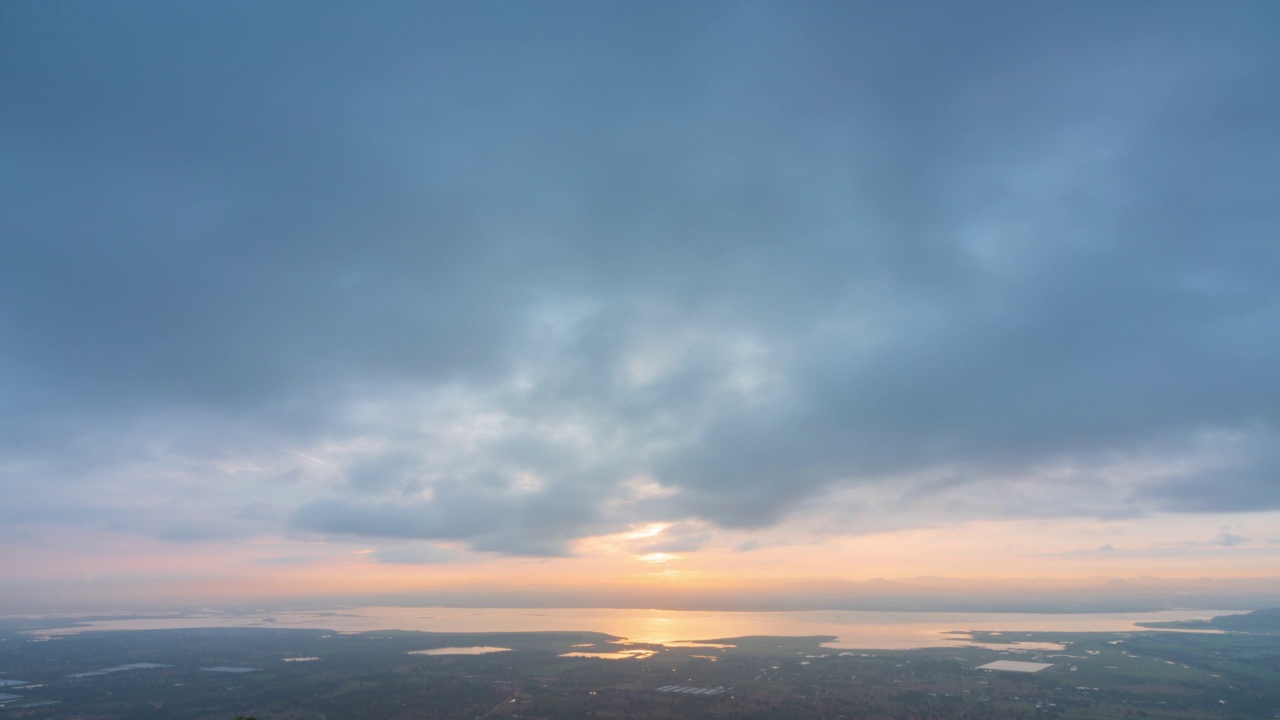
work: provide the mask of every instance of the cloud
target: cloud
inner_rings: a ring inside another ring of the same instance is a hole
[[[379,547],[370,555],[374,559],[383,563],[432,565],[455,562],[466,556],[453,549],[432,544],[417,543],[409,545],[399,545],[387,547]]]
[[[1215,540],[1215,543],[1224,547],[1233,547],[1249,541],[1249,538],[1234,534],[1224,530]]]
[[[1224,528],[1210,539],[1194,539],[1166,540],[1150,539],[1129,543],[1125,546],[1117,546],[1109,542],[1095,548],[1066,550],[1039,554],[1044,557],[1071,558],[1107,557],[1112,558],[1182,558],[1205,557],[1215,558],[1270,557],[1276,553],[1276,549],[1266,547],[1266,542],[1254,542],[1252,538]],[[1164,537],[1185,529],[1185,524],[1165,524]]]
[[[0,149],[4,162],[0,267],[0,453],[8,523],[91,523],[185,541],[279,533],[460,542],[478,551],[560,556],[578,540],[654,521],[705,528],[658,542],[649,552],[696,550],[715,528],[763,529],[835,495],[852,499],[832,526],[921,525],[952,517],[1114,516],[1280,509],[1276,251],[1278,67],[1268,4],[1170,8],[1161,14],[988,4],[970,10],[720,4],[494,13],[480,7],[256,8],[251,22],[236,7],[7,5]]]
[[[328,500],[313,501],[302,506],[294,514],[293,523],[300,528],[325,534],[408,539],[466,540],[477,550],[499,550],[510,554],[555,555],[567,554],[566,542],[574,538],[573,529],[580,527],[591,508],[546,495],[514,502],[502,498],[484,497],[464,490],[452,492],[425,502],[370,503],[366,502],[351,504]]]

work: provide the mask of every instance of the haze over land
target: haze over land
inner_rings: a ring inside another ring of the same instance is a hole
[[[1118,4],[924,3],[122,3],[8,1],[0,9],[0,387],[0,613],[251,603],[363,602],[765,608],[993,602],[1261,608],[1280,595],[1280,5],[1271,2]]]

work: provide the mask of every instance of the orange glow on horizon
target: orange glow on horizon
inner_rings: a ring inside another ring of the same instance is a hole
[[[173,543],[141,537],[98,536],[91,533],[35,545],[22,559],[0,558],[0,571],[12,582],[21,561],[27,583],[49,582],[109,597],[216,602],[247,598],[420,596],[429,604],[433,598],[499,596],[541,603],[575,595],[615,603],[669,602],[673,598],[802,596],[807,593],[892,591],[890,585],[857,585],[880,578],[929,584],[928,577],[971,582],[979,589],[997,582],[1024,588],[1067,588],[1107,578],[1276,578],[1280,545],[1267,541],[1265,532],[1278,520],[1272,512],[1210,519],[1190,531],[1182,518],[1114,521],[1038,520],[968,522],[944,528],[917,528],[857,535],[807,536],[786,523],[771,531],[710,533],[704,545],[679,552],[656,550],[673,530],[669,523],[648,523],[617,534],[582,539],[567,557],[516,557],[470,551],[458,543],[428,543],[451,556],[434,563],[387,562],[379,542],[342,543],[264,537],[248,542]],[[1233,522],[1231,534],[1221,529],[1225,521]],[[29,568],[47,569],[42,576]]]

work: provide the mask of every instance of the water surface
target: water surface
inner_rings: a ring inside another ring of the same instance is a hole
[[[408,651],[407,654],[416,655],[473,655],[486,654],[511,651],[513,649],[509,648],[490,646],[469,646],[467,647],[448,647]]]
[[[219,612],[87,621],[76,626],[36,631],[43,636],[98,630],[133,630],[234,627],[309,628],[343,632],[394,630],[463,633],[502,632],[596,631],[640,643],[673,644],[757,635],[778,636],[833,636],[837,639],[826,646],[836,649],[906,649],[970,644],[974,641],[956,631],[1018,632],[1150,632],[1135,625],[1140,622],[1204,619],[1233,612],[1214,610],[1178,610],[1140,613],[1092,613],[1074,614],[850,611],[735,612],[581,608],[522,609],[515,608],[392,607],[356,607],[333,611],[260,612],[239,613]]]

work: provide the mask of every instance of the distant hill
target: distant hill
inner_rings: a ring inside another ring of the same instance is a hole
[[[1280,608],[1272,608],[1249,613],[1218,616],[1206,621],[1202,620],[1156,622],[1137,623],[1139,626],[1152,628],[1167,629],[1212,630],[1260,633],[1280,633]]]

